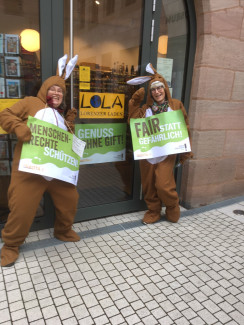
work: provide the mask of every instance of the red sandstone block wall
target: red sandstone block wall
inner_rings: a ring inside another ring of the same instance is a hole
[[[244,195],[244,54],[244,0],[194,0],[197,20],[197,43],[192,84],[191,99],[189,110],[189,115],[192,137],[192,149],[195,157],[183,166],[180,198],[182,203],[186,207],[191,208],[213,203],[230,198]]]

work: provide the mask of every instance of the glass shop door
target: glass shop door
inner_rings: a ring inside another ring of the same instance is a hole
[[[79,221],[144,209],[145,206],[141,196],[139,171],[138,164],[134,162],[130,130],[127,122],[128,114],[128,101],[137,88],[127,85],[126,81],[139,75],[144,5],[144,1],[126,0],[93,1],[68,0],[64,2],[64,53],[69,53],[72,47],[73,56],[78,54],[78,61],[68,88],[67,102],[77,109],[76,134],[80,139],[86,142],[86,147],[80,165],[78,186],[79,198],[78,210],[76,221]],[[73,39],[70,33],[73,25]],[[73,4],[73,11],[69,5]]]

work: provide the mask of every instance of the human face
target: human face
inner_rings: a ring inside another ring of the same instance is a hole
[[[53,108],[58,108],[61,104],[63,100],[63,93],[62,88],[56,85],[53,85],[48,89],[47,96],[50,96],[52,99],[53,104]]]
[[[151,89],[151,94],[153,98],[157,104],[162,104],[164,102],[165,98],[165,91],[163,86],[159,86],[156,88]]]

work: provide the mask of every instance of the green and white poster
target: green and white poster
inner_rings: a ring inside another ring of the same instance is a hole
[[[189,137],[183,114],[181,110],[172,111],[156,115],[145,118],[133,119],[130,120],[130,125],[132,137],[134,156],[134,160],[154,158],[167,155],[187,152],[191,152]]]
[[[126,123],[108,123],[104,124],[75,124],[75,133],[78,138],[86,142],[86,146],[84,150],[83,157],[80,162],[80,164],[92,164],[110,162],[121,161],[125,161],[126,143]]]
[[[19,171],[27,172],[58,179],[76,185],[78,180],[79,164],[80,159],[79,155],[72,150],[73,138],[72,134],[50,123],[37,119],[29,116],[27,124],[30,128],[32,135],[30,142],[23,144],[19,166]]]

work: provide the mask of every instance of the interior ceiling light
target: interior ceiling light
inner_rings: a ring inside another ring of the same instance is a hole
[[[100,1],[95,1],[95,2],[98,6],[100,3]]]
[[[39,50],[40,48],[40,36],[38,31],[31,29],[24,29],[20,34],[20,38],[21,46],[26,50],[30,52],[35,52]]]
[[[158,40],[158,52],[161,54],[166,55],[167,53],[168,40],[168,36],[166,35],[161,35]]]

